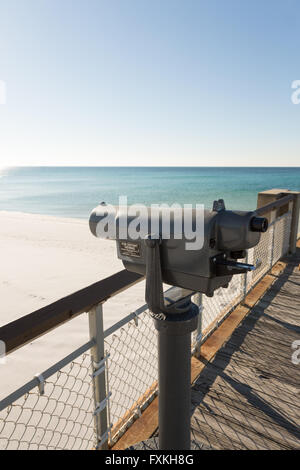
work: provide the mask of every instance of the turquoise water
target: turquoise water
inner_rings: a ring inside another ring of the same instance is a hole
[[[0,169],[0,210],[15,211],[53,215],[66,217],[87,218],[92,208],[102,201],[109,203],[117,204],[119,195],[126,195],[129,203],[141,203],[145,204],[158,203],[204,203],[206,208],[211,208],[214,199],[224,198],[227,209],[252,209],[256,208],[257,192],[273,188],[283,188],[300,191],[300,167],[294,168],[244,168],[173,167],[169,168],[165,167],[130,167],[15,167],[11,168]]]

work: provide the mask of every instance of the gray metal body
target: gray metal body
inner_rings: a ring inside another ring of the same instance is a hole
[[[199,249],[187,250],[185,244],[191,242],[183,236],[180,240],[174,237],[175,228],[182,224],[182,233],[184,234],[183,222],[184,218],[180,210],[169,209],[169,228],[170,236],[168,240],[164,236],[162,213],[166,214],[166,209],[159,210],[153,219],[153,211],[151,215],[152,225],[150,221],[150,214],[151,208],[147,208],[148,213],[139,217],[141,230],[139,237],[134,240],[130,235],[122,233],[125,224],[128,228],[133,223],[136,216],[128,215],[125,208],[116,209],[111,206],[99,205],[92,212],[90,218],[90,229],[95,236],[103,236],[97,229],[98,223],[106,219],[115,221],[115,234],[109,238],[116,240],[118,257],[122,260],[126,269],[142,274],[146,274],[146,249],[144,239],[147,234],[151,233],[154,237],[161,238],[160,252],[161,256],[161,265],[163,281],[168,284],[212,295],[215,289],[228,284],[234,274],[232,270],[219,267],[215,262],[215,258],[224,254],[230,261],[232,253],[248,249],[256,245],[260,238],[260,232],[251,230],[251,222],[256,216],[256,212],[230,211],[226,210],[214,211],[204,210],[203,239],[203,245]],[[195,227],[197,214],[196,209],[190,209],[194,227]],[[159,229],[153,233],[153,226]]]

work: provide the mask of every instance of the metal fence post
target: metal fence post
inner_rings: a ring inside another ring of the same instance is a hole
[[[199,310],[198,321],[196,333],[196,342],[195,351],[196,355],[200,355],[201,349],[202,336],[203,326],[203,294],[201,293],[196,293],[193,298],[193,302],[198,306]]]
[[[275,238],[276,220],[276,212],[277,211],[273,210],[270,217],[272,226],[273,227],[272,240],[271,244],[270,263],[270,268],[274,267],[273,266],[274,253],[275,243]]]
[[[243,298],[245,298],[247,294],[248,282],[248,272],[245,272],[244,277],[243,295]],[[248,250],[247,250],[245,259],[245,263],[249,263],[249,257]]]
[[[256,263],[255,254],[255,248],[252,248],[247,250],[247,263],[251,264],[255,264]],[[246,294],[248,290],[248,286],[252,286],[253,282],[254,275],[255,271],[248,271],[246,274]]]
[[[96,445],[97,449],[108,449],[108,432],[107,407],[109,406],[106,379],[105,368],[106,370],[106,362],[104,346],[103,310],[102,304],[100,304],[89,311],[89,321],[90,337],[95,341],[95,345],[91,350],[91,354],[93,374],[92,374],[94,393],[95,406],[94,417],[96,437]]]

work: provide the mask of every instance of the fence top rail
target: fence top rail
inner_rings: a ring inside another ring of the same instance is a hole
[[[259,215],[264,215],[287,204],[289,202],[293,200],[295,196],[292,194],[285,196],[275,201],[268,204],[257,209],[256,208],[256,213]]]
[[[6,355],[55,328],[81,314],[88,311],[97,304],[105,301],[132,286],[144,278],[143,276],[126,270],[123,270],[65,297],[27,315],[5,325],[0,328],[0,340],[5,343],[6,351]]]

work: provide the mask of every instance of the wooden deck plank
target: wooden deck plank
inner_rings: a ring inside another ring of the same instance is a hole
[[[275,276],[279,276],[283,272],[287,265],[287,263],[282,261],[280,261],[276,263],[271,270],[271,274]]]
[[[137,443],[147,439],[154,433],[158,426],[158,398],[156,397],[150,405],[146,409],[142,414],[140,418],[136,420],[111,449],[114,450],[123,450]]]
[[[277,263],[272,269],[252,290],[246,297],[242,305],[238,306],[222,324],[206,341],[201,349],[201,356],[197,359],[192,357],[192,422],[191,427],[192,437],[204,444],[217,449],[285,449],[300,448],[300,434],[299,430],[300,414],[295,400],[299,392],[300,368],[291,363],[291,342],[299,338],[300,326],[300,276],[298,268],[300,257],[300,250],[297,250],[296,256]],[[118,451],[152,436],[158,427],[158,398],[155,398],[139,419],[130,427],[112,449]]]
[[[192,402],[193,406],[192,429],[194,438],[217,449],[300,449],[300,420],[299,397],[300,367],[291,363],[292,341],[299,339],[300,327],[300,274],[297,268],[300,258],[300,250],[298,249],[295,257],[286,264],[274,283],[266,276],[270,289],[261,297],[261,285],[255,293],[260,296],[260,300],[256,302],[254,294],[248,296],[246,304],[253,307],[250,313],[234,332],[223,348],[218,352],[213,361],[208,364],[195,383],[192,389]],[[279,273],[275,270],[274,276]]]
[[[272,275],[268,274],[267,274],[250,292],[245,298],[243,302],[243,304],[247,306],[248,307],[253,307],[271,285],[274,281],[274,277]]]

